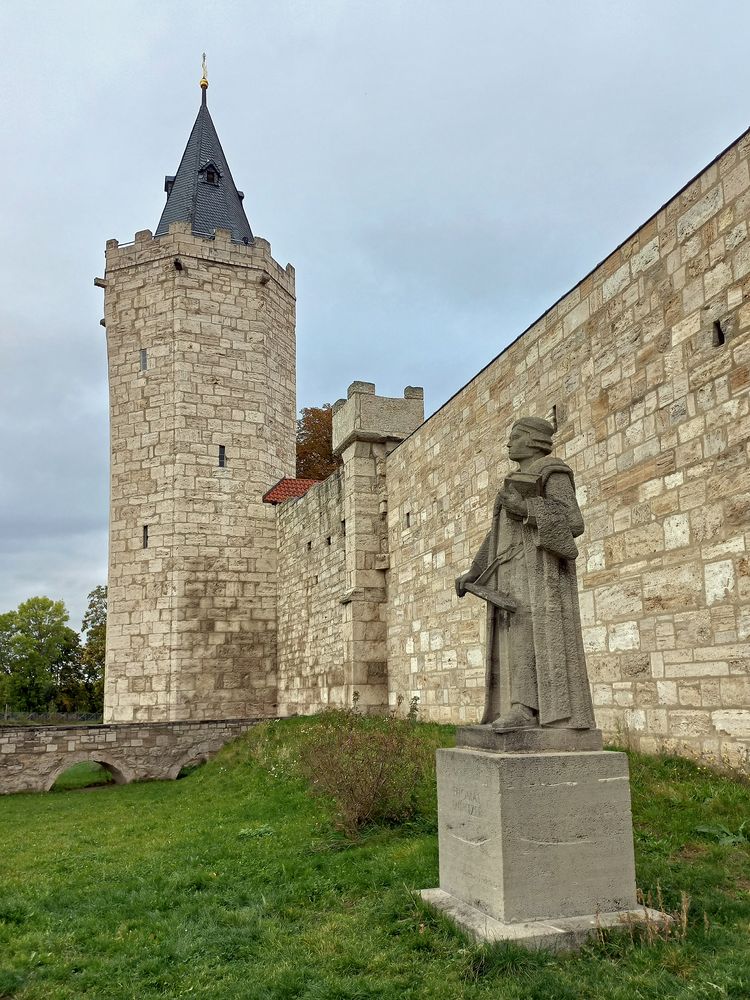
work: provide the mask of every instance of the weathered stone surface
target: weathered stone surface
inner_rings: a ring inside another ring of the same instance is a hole
[[[340,455],[352,442],[369,440],[382,441],[388,440],[401,441],[413,431],[424,421],[423,389],[416,387],[407,387],[402,398],[376,396],[374,383],[354,382],[349,386],[347,401],[341,401],[334,406],[333,421],[333,450]]]
[[[387,553],[385,461],[389,450],[423,420],[423,390],[408,386],[402,399],[377,397],[373,383],[355,382],[349,388],[349,397],[334,412],[334,442],[342,451],[342,468],[299,500],[278,507],[279,545],[279,712],[283,714],[315,712],[330,706],[350,706],[356,694],[358,707],[366,712],[385,711],[388,705],[387,637],[386,614],[388,557]]]
[[[483,599],[487,615],[485,650],[486,667],[483,723],[491,723],[498,731],[554,724],[582,730],[594,728],[594,715],[585,662],[575,564],[578,554],[577,541],[585,527],[576,497],[572,469],[552,454],[554,428],[548,421],[535,417],[519,417],[512,425],[507,446],[509,459],[520,466],[507,477],[494,502],[491,526],[469,569],[455,580],[457,597],[462,598],[469,592]]]
[[[347,704],[350,696],[345,668],[346,652],[343,637],[345,608],[342,604],[346,566],[346,530],[343,506],[343,478],[340,470],[312,489],[301,499],[284,503],[277,508],[279,553],[278,662],[279,715],[301,714]]]
[[[619,911],[611,913],[597,913],[587,916],[515,923],[504,923],[439,888],[421,890],[420,895],[423,900],[447,916],[471,937],[482,942],[508,942],[533,950],[541,948],[555,952],[569,951],[578,948],[601,930],[623,928],[648,922],[653,926],[661,927],[671,919],[662,912],[644,907],[627,911]]]
[[[118,783],[152,779],[175,779],[184,766],[205,761],[226,743],[256,724],[256,719],[244,720],[129,724],[85,726],[0,727],[0,794],[30,791],[48,791],[62,772],[81,761],[92,761],[102,764]]]
[[[213,240],[192,236],[189,223],[174,223],[167,234],[156,239],[144,231],[132,246],[108,242],[105,299],[110,395],[111,465],[108,615],[104,721],[117,722],[226,718],[276,713],[276,520],[273,508],[261,502],[263,494],[282,477],[295,475],[295,288],[293,267],[282,268],[272,259],[268,242],[259,238],[249,246],[233,244],[221,230]],[[224,465],[219,462],[219,446],[224,446]]]
[[[603,747],[602,732],[596,729],[584,730],[539,727],[510,730],[499,732],[490,725],[465,726],[456,729],[456,746],[505,753],[529,753],[553,751],[601,751]]]
[[[630,910],[636,907],[631,811],[627,759],[623,753],[583,752],[521,754],[493,753],[460,748],[437,751],[440,870],[440,889],[506,924],[590,915],[597,913]]]

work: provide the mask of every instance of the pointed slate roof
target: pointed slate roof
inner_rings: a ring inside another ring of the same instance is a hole
[[[177,221],[190,221],[193,235],[212,238],[217,228],[230,230],[234,243],[253,243],[253,235],[242,204],[243,195],[236,188],[206,103],[206,91],[204,87],[202,94],[202,102],[176,175],[165,178],[165,188],[168,198],[155,233],[157,237],[167,233],[170,223]]]

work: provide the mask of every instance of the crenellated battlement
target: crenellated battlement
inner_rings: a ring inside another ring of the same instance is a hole
[[[348,386],[347,399],[339,399],[333,405],[333,451],[340,456],[346,448],[355,441],[385,441],[394,445],[409,436],[424,420],[424,390],[420,387],[407,386],[402,397],[388,397],[376,395],[374,382],[355,381]]]
[[[273,258],[270,241],[256,236],[253,242],[246,245],[232,242],[229,230],[217,229],[213,238],[192,235],[189,222],[172,222],[166,235],[154,236],[150,230],[143,230],[136,233],[132,242],[122,243],[115,239],[108,240],[106,244],[106,267],[108,273],[130,269],[144,264],[165,261],[173,266],[175,257],[185,257],[208,264],[213,263],[258,271],[258,283],[271,280],[278,284],[288,295],[295,297],[295,268],[288,262],[284,268]]]

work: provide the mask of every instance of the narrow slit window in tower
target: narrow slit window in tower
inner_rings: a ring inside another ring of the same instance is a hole
[[[410,524],[411,516],[410,512],[406,512],[405,517],[405,527],[410,527]]]
[[[342,536],[346,536],[346,520],[342,518],[341,523],[341,532]]]
[[[312,543],[313,542],[309,541],[307,543],[307,549],[309,552],[312,548]]]
[[[327,544],[329,547],[332,543],[332,538],[331,536],[327,536],[326,542],[327,540]]]
[[[226,465],[226,451],[224,445],[220,445],[218,451],[218,464],[220,468],[224,468]]]
[[[722,328],[720,321],[716,320],[713,324],[713,346],[716,347],[721,346],[725,344],[725,334]]]
[[[140,371],[146,371],[148,367],[148,360],[147,349],[140,349]]]
[[[142,547],[147,550],[149,543],[149,526],[144,524],[142,534]]]

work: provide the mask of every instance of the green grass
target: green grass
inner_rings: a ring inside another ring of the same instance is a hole
[[[113,777],[103,766],[92,761],[85,761],[73,766],[60,775],[53,787],[52,791],[68,791],[76,789],[91,788],[113,783]]]
[[[750,813],[750,788],[681,760],[631,756],[638,880],[645,892],[661,890],[666,907],[677,909],[682,891],[691,896],[689,929],[685,941],[660,941],[648,948],[620,933],[567,957],[473,944],[415,900],[411,890],[438,884],[434,796],[426,799],[422,815],[405,827],[370,828],[352,845],[335,832],[325,802],[311,798],[293,774],[294,748],[308,721],[292,720],[256,731],[180,782],[120,786],[87,794],[21,795],[0,799],[0,998],[31,999],[197,997],[207,1000],[364,1000],[413,998],[511,1000],[632,1000],[637,999],[750,997],[750,846],[745,842],[719,843],[720,835],[695,833],[700,825],[737,831]],[[425,727],[426,738],[451,743],[450,728]]]

